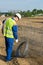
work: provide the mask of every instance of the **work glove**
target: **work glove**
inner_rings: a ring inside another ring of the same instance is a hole
[[[18,43],[18,39],[14,40],[17,42],[15,43]]]

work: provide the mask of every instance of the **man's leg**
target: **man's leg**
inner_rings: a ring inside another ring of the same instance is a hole
[[[9,38],[11,39],[7,38],[6,49],[7,57],[6,55],[6,60],[9,61],[11,60],[12,49],[13,47],[14,39]]]
[[[6,50],[7,51],[8,44],[6,36],[5,38],[5,42]],[[6,52],[6,53],[7,53],[8,52]]]

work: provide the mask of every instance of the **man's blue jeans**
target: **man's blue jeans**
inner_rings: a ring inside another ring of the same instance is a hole
[[[12,50],[13,48],[14,38],[9,38],[5,37],[5,41],[6,51],[6,55],[7,53],[6,59],[7,61],[11,60]]]

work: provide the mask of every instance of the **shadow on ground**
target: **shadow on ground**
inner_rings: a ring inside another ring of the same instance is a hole
[[[5,61],[5,56],[0,54],[0,60]]]

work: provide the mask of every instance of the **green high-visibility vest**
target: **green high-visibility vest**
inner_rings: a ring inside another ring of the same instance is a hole
[[[4,36],[5,36],[9,38],[14,38],[12,28],[14,25],[17,25],[15,21],[11,18],[10,18],[6,20],[4,27]]]

